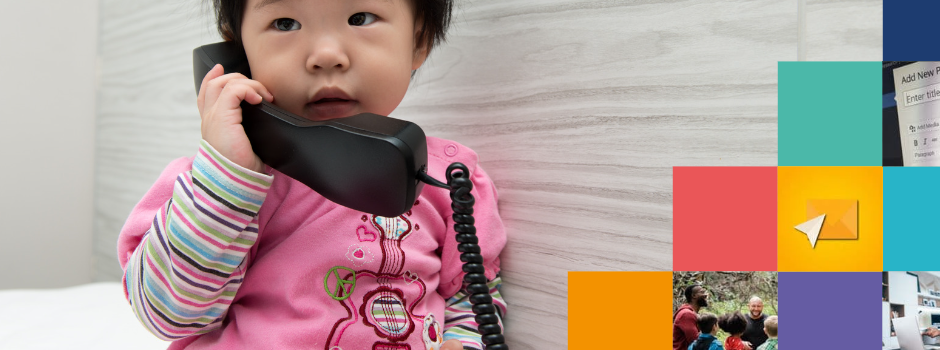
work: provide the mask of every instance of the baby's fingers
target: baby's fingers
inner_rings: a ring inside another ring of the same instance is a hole
[[[197,98],[197,104],[200,115],[202,115],[204,109],[205,103],[206,89],[208,82],[224,74],[224,70],[220,64],[216,64],[206,75],[202,81]]]
[[[227,84],[222,90],[215,105],[216,111],[226,111],[239,109],[242,100],[249,102],[251,104],[259,104],[263,99],[262,95],[252,86],[248,84]]]
[[[230,137],[235,137],[239,139],[244,138],[244,131],[235,132],[232,127],[242,123],[242,111],[240,105],[242,100],[246,100],[251,104],[253,100],[256,103],[260,102],[262,98],[253,88],[245,84],[228,84],[222,90],[215,101],[206,100],[209,104],[205,108],[205,112],[202,116],[201,126],[203,138],[215,147],[221,147],[226,148],[226,146],[220,146],[216,144],[231,144],[227,141],[220,142],[219,140],[227,140],[231,141]],[[227,151],[216,148],[225,155]]]
[[[203,105],[204,103],[203,111],[207,111],[214,108],[223,90],[231,81],[242,80],[242,79],[247,80],[249,79],[240,73],[231,73],[215,77],[211,80],[205,81],[205,86],[203,91],[205,91]]]
[[[274,98],[273,94],[268,91],[260,82],[253,80],[245,78],[235,78],[228,81],[226,86],[235,85],[245,85],[251,88],[265,100],[272,102]],[[246,101],[252,104],[256,104],[261,102],[260,98],[259,100],[254,99],[252,95],[246,95]]]

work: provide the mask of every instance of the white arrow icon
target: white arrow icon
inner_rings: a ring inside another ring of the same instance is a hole
[[[811,242],[813,248],[814,248],[823,224],[824,219],[826,214],[822,214],[822,215],[795,226],[795,229],[806,234]]]

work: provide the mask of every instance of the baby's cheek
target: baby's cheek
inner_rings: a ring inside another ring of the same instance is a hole
[[[266,75],[253,76],[254,79],[262,84],[274,97],[274,105],[291,113],[299,115],[303,114],[303,108],[306,102],[306,96],[302,96],[305,90],[297,84],[287,79],[278,77],[273,77]]]
[[[289,112],[293,114],[299,115],[303,115],[303,109],[305,105],[306,101],[303,101],[295,96],[291,96],[286,93],[280,93],[272,92],[272,95],[274,95],[274,105]]]
[[[378,83],[372,87],[372,95],[374,99],[373,110],[379,111],[375,114],[388,115],[400,104],[406,93],[408,85],[408,81],[402,81],[399,79],[389,79],[380,83]]]

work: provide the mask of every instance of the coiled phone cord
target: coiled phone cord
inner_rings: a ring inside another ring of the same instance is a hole
[[[465,273],[464,282],[468,284],[467,290],[478,327],[486,350],[508,350],[508,345],[505,344],[495,306],[490,295],[482,257],[474,224],[473,207],[475,200],[471,193],[473,185],[469,177],[469,171],[464,164],[457,162],[451,164],[447,169],[446,173],[447,185],[441,183],[422,172],[418,172],[418,178],[424,182],[435,186],[449,189],[452,203],[454,226],[458,243],[458,251],[461,252],[460,259],[463,263],[462,269]]]

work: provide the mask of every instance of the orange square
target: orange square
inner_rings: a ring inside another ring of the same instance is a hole
[[[669,271],[643,272],[582,272],[568,271],[568,349],[621,349],[625,348],[648,349],[670,349],[672,342],[672,303],[673,273]]]

